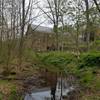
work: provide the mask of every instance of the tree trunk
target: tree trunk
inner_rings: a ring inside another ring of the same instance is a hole
[[[90,21],[89,14],[90,16],[89,11],[89,1],[87,0],[85,0],[86,10],[86,16],[87,22],[86,33],[86,37],[87,47],[87,51],[89,51],[90,47],[89,45],[90,41]]]

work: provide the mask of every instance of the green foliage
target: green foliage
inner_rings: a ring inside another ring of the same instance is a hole
[[[100,40],[96,40],[95,43],[96,45],[100,46]]]
[[[90,88],[94,90],[100,90],[100,77],[97,78],[97,73],[98,73],[97,71],[99,70],[100,62],[100,52],[93,52],[85,53],[81,55],[80,56],[79,60],[77,60],[76,56],[74,54],[65,52],[49,52],[47,53],[39,53],[38,56],[41,61],[45,66],[45,68],[49,68],[47,69],[55,71],[53,70],[57,71],[55,72],[59,71],[64,73],[68,75],[71,74],[75,75],[78,79],[79,83],[83,86],[87,88]],[[79,68],[78,66],[80,66],[80,70]]]
[[[80,60],[79,65],[80,68],[87,67],[100,67],[100,52],[91,52],[89,53],[85,53],[80,56]]]
[[[13,87],[10,94],[9,99],[10,100],[23,100],[23,98],[22,97],[18,95],[16,88]]]
[[[75,56],[73,54],[64,52],[50,52],[48,53],[44,53],[39,55],[40,60],[47,66],[53,66],[54,70],[55,68],[61,71],[65,71],[65,67],[70,63],[75,60]]]
[[[95,76],[92,71],[92,69],[87,69],[89,70],[80,71],[80,77],[81,75],[80,80],[81,84],[82,84],[86,87],[91,87],[91,84],[92,86],[94,79],[95,81]]]
[[[12,90],[10,94],[9,100],[16,100],[17,96],[17,94],[16,90]]]
[[[74,54],[67,52],[56,52],[58,51],[53,52],[37,53],[36,54],[33,50],[29,49],[25,49],[23,52],[24,55],[23,60],[27,62],[34,64],[32,65],[36,64],[35,68],[36,67],[38,67],[45,68],[51,71],[58,72],[63,72],[66,76],[66,74],[68,75],[72,74],[70,75],[75,75],[77,77],[78,81],[83,87],[88,88],[89,88],[95,91],[99,91],[100,89],[100,52],[90,52],[82,54],[81,54],[79,59],[77,59],[77,58]],[[16,87],[15,89],[14,86],[11,90],[11,91],[10,95],[9,100],[22,100],[22,99],[17,93]],[[3,100],[1,99],[2,95],[0,95],[0,99]],[[4,83],[7,84],[7,81]],[[2,83],[1,81],[0,83]],[[94,96],[93,98],[95,98]],[[91,98],[90,100],[92,100]],[[99,100],[98,98],[97,100]]]
[[[0,92],[0,100],[4,99],[3,98],[3,94],[4,93]]]

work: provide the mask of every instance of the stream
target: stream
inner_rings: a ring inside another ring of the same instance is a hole
[[[34,91],[30,94],[27,93],[24,99],[25,100],[51,100],[51,92],[49,88],[45,88],[41,89],[38,89]],[[63,83],[62,87],[63,85],[62,90],[62,94],[65,98],[66,97],[68,93],[74,90],[73,86],[68,86],[68,85],[64,79],[62,83]],[[57,83],[56,96],[56,100],[60,100],[61,90],[60,84],[61,86],[60,81],[59,79]]]

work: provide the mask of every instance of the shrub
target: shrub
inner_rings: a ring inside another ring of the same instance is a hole
[[[51,52],[49,53],[44,53],[39,55],[39,58],[43,63],[44,64],[47,66],[49,66],[51,68],[50,66],[54,66],[52,67],[55,68],[59,70],[64,70],[66,66],[70,63],[75,60],[75,56],[72,54],[64,52]]]
[[[80,68],[87,67],[93,67],[97,66],[95,67],[100,67],[100,52],[89,52],[91,53],[86,53],[81,55],[80,57],[79,66]]]

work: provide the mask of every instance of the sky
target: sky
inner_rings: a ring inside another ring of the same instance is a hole
[[[47,22],[49,21],[45,19],[47,19],[47,16],[45,15],[43,15],[41,16],[35,19],[37,20],[33,21],[33,24],[38,25],[40,24],[40,26],[51,27],[52,29],[53,25]],[[39,6],[43,7],[43,0],[39,0],[40,1],[39,4]],[[35,12],[36,16],[37,15],[39,11],[40,10],[36,10],[34,11],[33,12],[33,16]],[[26,0],[26,5],[28,5],[29,1],[30,0]],[[35,0],[37,1],[39,1],[37,0]]]
[[[47,16],[45,14],[42,16],[39,17],[39,18],[36,18],[37,20],[36,21],[33,21],[33,24],[36,24],[39,25],[40,23],[42,23],[41,26],[53,27],[53,25],[50,22],[48,22],[48,20],[46,20],[47,19]],[[69,15],[65,17],[64,17],[66,21],[66,23],[73,25],[72,24],[75,24],[76,22],[75,18],[72,16],[72,13],[71,16]],[[79,1],[81,1],[81,0],[76,0],[75,2],[73,1],[73,3],[71,3],[71,5],[69,5],[69,7],[72,7],[73,8],[74,7],[75,9],[72,11],[73,13],[76,13],[74,15],[77,16],[77,10],[76,10],[77,8],[76,6],[77,6],[78,3],[79,3]],[[44,7],[44,1],[46,1],[46,0],[39,0],[40,2],[39,2],[39,5],[40,7]],[[34,14],[38,14],[39,10],[36,10],[33,12],[33,16]],[[82,3],[83,5],[82,6],[85,11],[85,7],[84,7],[84,1],[82,1],[83,3]],[[29,0],[26,0],[26,4],[28,4]],[[89,0],[89,2],[92,2],[92,0]],[[46,20],[44,23],[42,23],[44,20]],[[92,3],[91,3],[90,8],[92,6]],[[77,1],[77,4],[73,4],[76,3],[76,1]],[[69,0],[69,1],[72,1],[72,0]],[[35,1],[38,1],[38,0]],[[68,7],[67,8],[68,9]],[[80,8],[80,9],[82,9]],[[74,18],[72,19],[72,18]],[[67,5],[68,6],[68,5]],[[76,8],[75,8],[76,7]],[[78,11],[79,12],[79,11]],[[71,12],[70,12],[71,13]]]
[[[45,14],[43,16],[40,16],[39,18],[37,18],[37,21],[33,21],[33,24],[39,25],[40,23],[42,23],[41,26],[46,26],[46,27],[53,27],[53,24],[50,23],[50,20],[48,21],[49,18]],[[75,22],[71,22],[72,20],[71,17],[68,16],[66,16],[66,18],[67,20],[66,20],[66,23],[71,24]],[[39,0],[40,2],[39,2],[39,6],[42,7],[44,6],[44,1],[46,1],[46,0]],[[34,13],[36,14],[36,13],[38,13],[38,10],[35,10],[33,14],[34,15]],[[29,0],[26,0],[26,3],[28,4]],[[46,20],[43,24],[42,22],[45,20]],[[38,0],[35,1],[38,1]],[[70,1],[70,0],[69,0]],[[48,19],[47,19],[48,18]],[[46,19],[47,19],[47,20]]]

